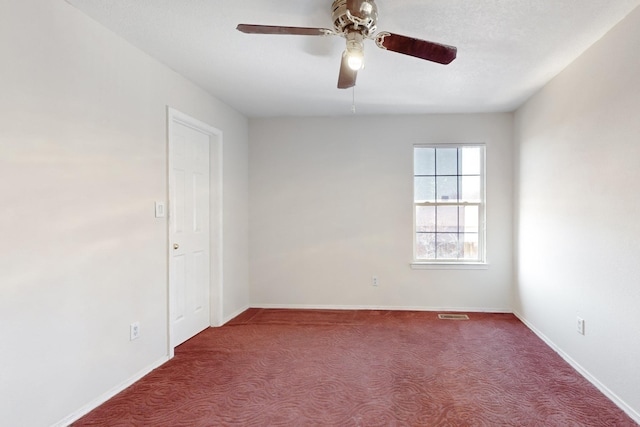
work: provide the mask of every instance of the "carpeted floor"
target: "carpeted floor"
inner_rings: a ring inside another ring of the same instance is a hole
[[[173,359],[77,422],[73,426],[456,426],[637,426],[632,420],[581,376],[512,315],[469,313],[470,320],[439,320],[434,312],[285,310],[251,309],[221,328],[210,328],[178,347]]]

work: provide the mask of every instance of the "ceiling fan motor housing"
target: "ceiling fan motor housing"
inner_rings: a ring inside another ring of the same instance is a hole
[[[332,5],[334,29],[338,34],[345,34],[354,30],[360,32],[364,37],[368,37],[375,32],[378,15],[377,7],[373,0],[335,0]]]

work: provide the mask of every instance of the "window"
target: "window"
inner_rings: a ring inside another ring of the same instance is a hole
[[[464,145],[418,145],[414,147],[414,263],[485,263],[484,238],[484,145]]]

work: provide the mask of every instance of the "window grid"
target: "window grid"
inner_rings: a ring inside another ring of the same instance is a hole
[[[480,155],[478,159],[478,173],[466,173],[463,169],[461,155],[464,146],[415,146],[421,148],[433,149],[433,173],[424,174],[414,170],[414,178],[433,178],[434,184],[432,200],[417,201],[414,193],[414,225],[415,229],[414,252],[414,258],[418,261],[435,261],[482,262],[484,258],[483,246],[484,242],[483,233],[483,195],[484,147],[480,145],[468,145],[480,149]],[[440,173],[438,149],[452,149],[455,148],[455,173]],[[462,185],[463,177],[477,177],[479,185],[478,201],[465,200],[464,189]],[[417,220],[419,207],[433,207],[433,223],[431,229],[427,226],[425,231],[424,223],[419,229]],[[438,181],[443,178],[455,178],[455,197],[450,198],[440,186]],[[455,207],[455,224],[441,224],[440,216],[445,214],[440,210],[445,207]],[[471,228],[466,222],[466,208],[476,208],[476,220]],[[431,253],[418,254],[418,246],[426,240],[426,247],[432,248]]]

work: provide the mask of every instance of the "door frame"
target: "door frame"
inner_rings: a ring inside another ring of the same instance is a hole
[[[166,149],[167,161],[166,186],[167,196],[166,246],[167,310],[167,338],[169,359],[173,357],[175,347],[172,337],[171,317],[172,319],[171,304],[170,258],[171,254],[170,216],[172,208],[169,204],[171,199],[169,180],[171,167],[171,140],[175,124],[183,125],[209,136],[210,147],[209,154],[209,180],[210,260],[210,307],[209,322],[210,326],[221,326],[223,322],[223,156],[223,135],[222,131],[175,109],[167,106],[167,145]]]

